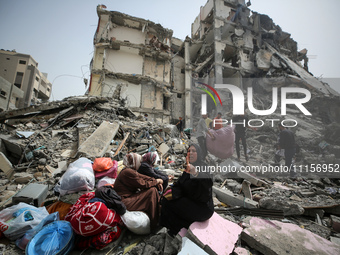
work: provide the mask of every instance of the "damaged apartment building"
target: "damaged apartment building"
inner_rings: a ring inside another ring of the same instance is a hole
[[[184,62],[183,57],[175,56],[172,46],[179,41],[172,37],[172,30],[165,29],[160,25],[147,20],[133,17],[114,11],[106,11],[104,5],[98,5],[97,12],[99,17],[98,26],[94,38],[94,55],[91,65],[91,79],[88,94],[92,96],[97,96],[114,97],[138,115],[148,114],[149,118],[168,123],[172,120],[184,115],[183,109],[185,109]]]
[[[188,48],[189,52],[190,66],[192,70],[192,76],[210,85],[226,83],[235,85],[244,90],[251,85],[256,92],[255,82],[259,84],[266,84],[260,89],[267,92],[271,90],[274,82],[278,87],[288,83],[296,84],[318,94],[329,95],[339,95],[338,93],[314,77],[308,70],[308,58],[306,49],[298,51],[297,42],[292,39],[289,33],[285,32],[266,15],[253,12],[248,8],[252,3],[243,0],[208,0],[206,5],[200,8],[200,12],[192,25],[192,38]],[[222,101],[226,102],[230,95],[222,95]],[[270,85],[265,79],[275,79]]]
[[[248,87],[253,87],[256,101],[256,93],[266,94],[270,100],[270,92],[273,86],[279,87],[289,83],[299,87],[304,87],[313,93],[328,96],[340,96],[329,85],[322,82],[313,76],[308,70],[308,58],[306,49],[298,51],[297,42],[292,39],[289,33],[285,32],[266,15],[254,12],[249,9],[250,1],[242,0],[208,0],[205,6],[201,7],[198,15],[192,24],[191,31],[191,38],[187,37],[184,42],[172,36],[172,31],[150,21],[129,16],[118,12],[105,10],[106,6],[100,5],[96,9],[99,17],[98,25],[94,39],[94,55],[91,65],[91,80],[88,94],[94,96],[114,97],[131,109],[135,114],[140,115],[147,113],[150,117],[162,122],[172,122],[182,116],[185,120],[186,127],[192,127],[191,114],[199,111],[199,106],[191,103],[197,101],[194,93],[197,80],[213,87],[217,84],[227,83],[235,85],[245,91]],[[225,104],[218,109],[208,100],[208,112],[218,111],[229,112],[231,106],[230,94],[221,92],[221,98]]]

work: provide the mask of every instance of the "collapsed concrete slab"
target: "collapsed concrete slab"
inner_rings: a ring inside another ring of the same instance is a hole
[[[339,254],[340,246],[331,242],[330,241],[319,236],[294,224],[288,223],[283,223],[279,221],[271,221],[253,217],[249,217],[244,220],[244,225],[246,226],[241,235],[242,240],[246,242],[251,247],[266,255],[296,254],[303,255],[330,255]]]
[[[195,222],[191,224],[186,234],[186,238],[187,237],[195,242],[200,247],[206,251],[210,254],[231,254],[234,249],[235,244],[239,238],[239,236],[242,232],[242,228],[236,224],[223,218],[216,213],[214,213],[212,217],[208,220],[203,222]]]
[[[256,177],[249,174],[245,172],[240,171],[240,172],[237,173],[238,177],[242,178],[248,181],[252,184],[259,187],[261,186],[265,186],[268,184],[265,181],[261,180]]]
[[[278,200],[273,198],[266,197],[259,200],[259,205],[261,208],[277,210],[282,210],[285,216],[297,215],[301,215],[304,214],[304,208],[298,204],[285,201]]]
[[[82,143],[78,149],[78,154],[89,158],[93,158],[102,157],[107,150],[107,149],[110,144],[110,143],[117,133],[119,128],[119,124],[117,123],[111,123],[107,121],[104,121],[91,135],[84,143]]]
[[[1,151],[0,153],[0,169],[4,172],[8,179],[9,178],[12,176],[14,170],[12,165],[10,161],[7,158]]]
[[[257,208],[258,206],[258,202],[254,201],[240,195],[235,194],[232,192],[231,191],[222,189],[217,187],[213,187],[213,191],[216,195],[219,200],[224,203],[230,206],[239,206],[247,208]]]

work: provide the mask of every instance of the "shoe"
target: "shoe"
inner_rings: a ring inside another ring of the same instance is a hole
[[[249,158],[246,154],[245,158],[247,162],[249,159]]]

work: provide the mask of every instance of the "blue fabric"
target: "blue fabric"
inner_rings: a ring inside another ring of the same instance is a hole
[[[41,231],[37,233],[34,237],[29,243],[26,248],[26,254],[31,255],[42,255],[40,254],[49,255],[54,255],[58,254],[61,255],[65,255],[69,253],[73,249],[74,241],[74,234],[70,223],[66,221],[56,221],[49,224],[44,227]]]

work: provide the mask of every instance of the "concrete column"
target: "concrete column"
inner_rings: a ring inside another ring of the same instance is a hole
[[[189,43],[190,45],[189,41],[185,41],[185,128],[187,128],[192,127],[191,113],[191,92],[192,74],[192,67],[190,62]]]

